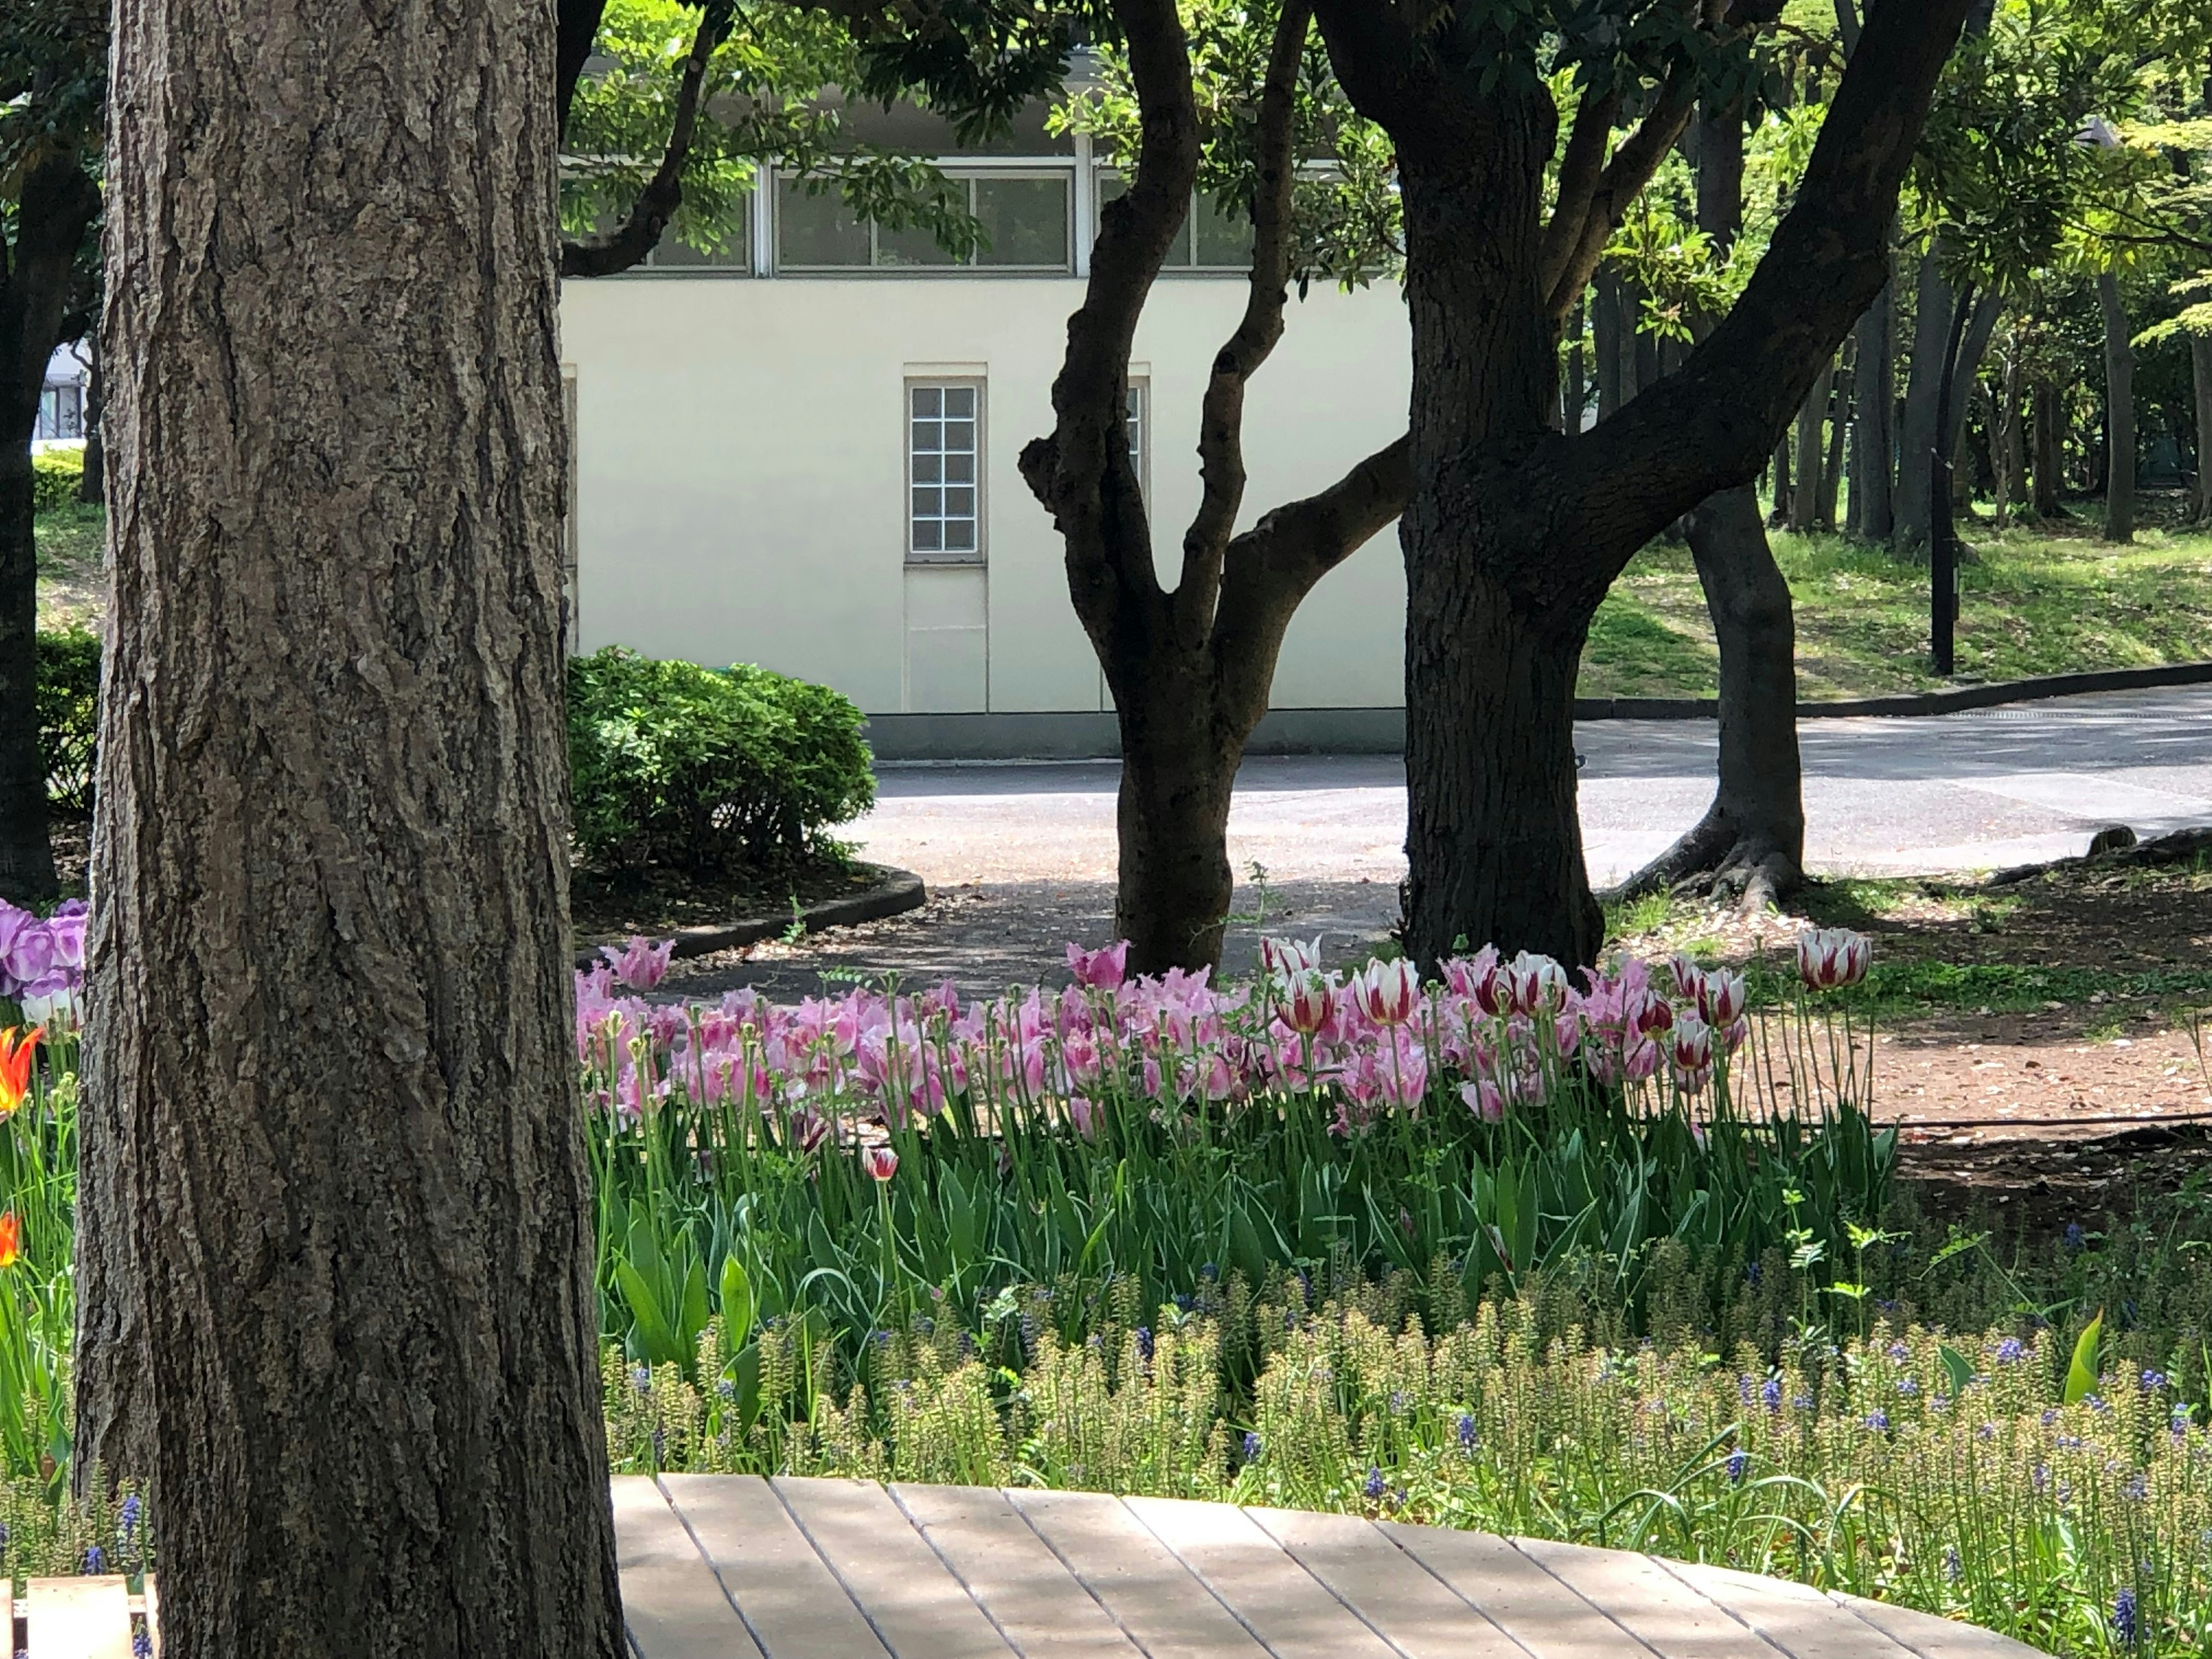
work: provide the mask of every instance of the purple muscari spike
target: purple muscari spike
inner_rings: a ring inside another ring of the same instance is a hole
[[[1380,1499],[1384,1490],[1385,1484],[1378,1467],[1371,1467],[1364,1486],[1364,1495],[1370,1500]]]

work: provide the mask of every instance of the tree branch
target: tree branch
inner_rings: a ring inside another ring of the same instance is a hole
[[[1593,277],[1606,246],[1686,126],[1695,104],[1696,78],[1693,71],[1679,66],[1668,75],[1655,106],[1617,149],[1590,191],[1576,236],[1567,245],[1556,271],[1547,264],[1543,270],[1548,313],[1555,326],[1563,321]],[[1554,237],[1549,226],[1545,235],[1545,252],[1550,252]]]
[[[1579,106],[1562,160],[1555,206],[1544,230],[1539,254],[1539,280],[1547,297],[1557,289],[1578,244],[1604,169],[1606,146],[1620,104],[1617,92],[1584,98]]]
[[[603,15],[605,0],[557,0],[556,35],[556,100],[558,130],[564,135],[576,87],[584,66],[591,55]]]
[[[1055,429],[1024,447],[1021,473],[1063,536],[1072,599],[1091,637],[1105,654],[1118,654],[1115,637],[1154,626],[1162,598],[1152,556],[1149,525],[1125,434],[1127,371],[1135,328],[1147,295],[1189,210],[1201,149],[1187,40],[1173,0],[1114,0],[1141,113],[1137,175],[1131,190],[1103,209],[1083,303],[1069,318],[1066,351],[1052,390]]]
[[[1310,25],[1312,0],[1284,0],[1273,41],[1255,125],[1256,185],[1253,204],[1254,253],[1244,313],[1231,338],[1216,356],[1203,398],[1199,444],[1202,486],[1201,503],[1183,539],[1183,562],[1175,600],[1176,626],[1188,641],[1204,637],[1218,599],[1224,555],[1248,483],[1241,441],[1245,387],[1281,338],[1291,262],[1291,232],[1296,162],[1292,151],[1297,77]]]
[[[14,269],[8,279],[0,283],[0,334],[12,334],[18,385],[7,388],[7,404],[35,410],[48,359],[64,337],[64,319],[70,303],[76,258],[87,232],[101,210],[101,196],[74,152],[63,150],[38,163],[26,174],[18,200]]]
[[[1887,281],[1889,222],[1938,76],[1956,41],[1971,0],[1925,0],[1873,7],[1832,104],[1795,201],[1739,301],[1678,369],[1574,442],[1547,445],[1501,484],[1527,512],[1549,512],[1546,501],[1568,504],[1546,521],[1555,545],[1590,549],[1592,557],[1565,576],[1602,592],[1638,545],[1711,495],[1754,477],[1848,328]],[[1557,582],[1562,572],[1530,572],[1530,580]]]
[[[1233,708],[1266,696],[1285,632],[1298,605],[1320,580],[1401,514],[1413,491],[1409,439],[1403,436],[1361,460],[1327,490],[1269,511],[1254,527],[1231,539],[1226,550],[1218,612],[1210,643],[1215,680],[1224,683],[1222,707]]]
[[[682,174],[687,163],[703,88],[713,55],[726,37],[734,20],[734,0],[708,0],[683,71],[668,143],[659,167],[619,226],[609,232],[562,241],[560,274],[564,277],[587,278],[616,274],[640,264],[657,246],[682,198]]]

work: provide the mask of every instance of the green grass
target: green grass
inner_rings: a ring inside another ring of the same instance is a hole
[[[101,571],[105,535],[105,511],[100,507],[76,503],[37,515],[34,530],[38,569],[38,626],[44,630],[95,623],[105,604]]]
[[[2049,528],[1995,530],[1984,522],[1961,526],[1977,559],[1963,569],[1957,678],[1993,680],[2094,669],[2148,665],[2212,657],[2212,531],[2148,528],[2124,548],[2100,543],[2086,520]],[[1809,700],[1913,690],[1937,686],[1928,656],[1928,573],[1880,550],[1832,536],[1775,532],[1771,545],[1796,599],[1800,694]],[[1718,658],[1687,547],[1656,544],[1638,555],[1601,607],[1585,653],[1579,689],[1584,696],[1712,696]]]

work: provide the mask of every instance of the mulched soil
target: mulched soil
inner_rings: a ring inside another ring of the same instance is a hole
[[[655,866],[640,873],[613,876],[580,868],[571,877],[571,915],[580,944],[625,939],[636,933],[663,937],[683,927],[726,924],[763,915],[784,915],[793,908],[867,889],[876,878],[869,868],[824,860],[801,866],[775,878],[752,875],[709,878],[678,875]]]

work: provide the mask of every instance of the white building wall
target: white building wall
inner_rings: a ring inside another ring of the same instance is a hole
[[[563,356],[576,378],[580,641],[586,651],[611,643],[715,665],[742,659],[836,685],[872,714],[1099,711],[1098,669],[1067,599],[1058,537],[1018,473],[1019,448],[1050,427],[1049,391],[1080,283],[1066,277],[747,277],[647,276],[568,283],[562,303]],[[1330,289],[1291,304],[1284,342],[1250,388],[1245,525],[1281,501],[1320,489],[1403,429],[1409,380],[1407,320],[1395,288],[1346,295]],[[1240,278],[1164,277],[1155,288],[1134,346],[1133,375],[1150,380],[1148,486],[1164,580],[1173,582],[1182,532],[1199,498],[1194,443],[1205,374],[1243,303]],[[1391,708],[1401,701],[1402,574],[1395,532],[1384,532],[1323,581],[1303,608],[1279,662],[1273,701],[1279,709]],[[982,570],[906,563],[904,383],[933,374],[984,381]]]

